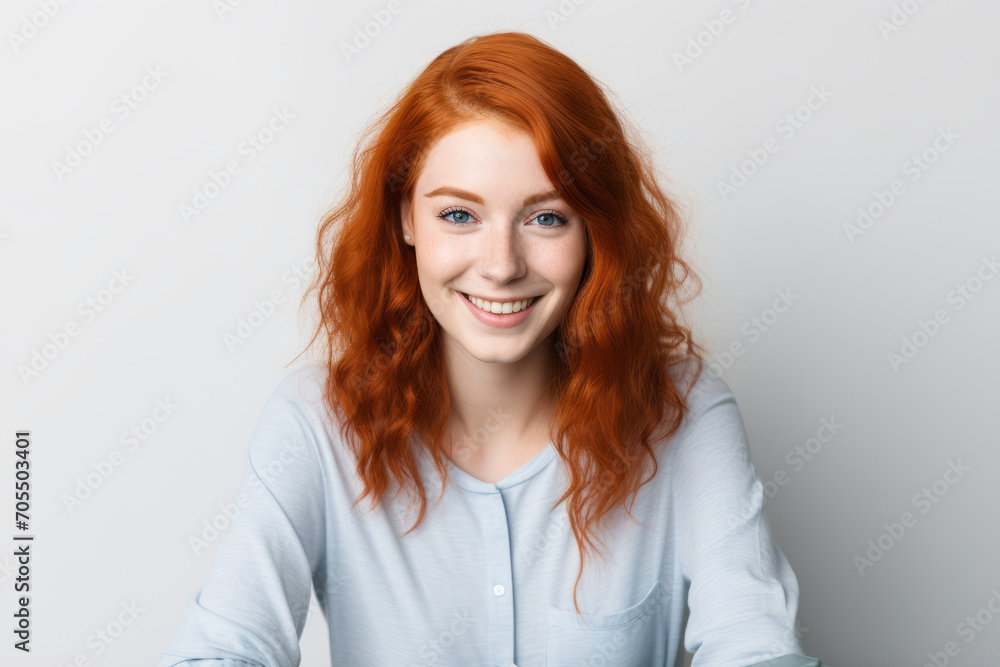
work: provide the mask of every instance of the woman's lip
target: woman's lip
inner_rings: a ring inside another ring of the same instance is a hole
[[[505,299],[499,302],[502,303],[506,303],[508,302],[513,303],[518,301],[522,301],[533,298],[535,299],[539,298],[539,295],[525,297],[512,299]],[[493,300],[484,297],[480,297],[476,296],[475,298],[478,298],[487,301],[494,302]],[[467,293],[458,292],[462,295],[468,298],[470,295]]]
[[[534,309],[541,297],[535,297],[527,308],[516,313],[504,314],[500,314],[488,312],[481,309],[469,300],[464,294],[457,290],[454,290],[466,305],[472,315],[482,322],[494,328],[509,328],[518,326],[525,321]]]

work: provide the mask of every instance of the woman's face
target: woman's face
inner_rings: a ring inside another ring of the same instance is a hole
[[[432,146],[416,184],[412,200],[401,204],[402,228],[414,247],[422,295],[445,335],[481,361],[510,363],[523,358],[557,329],[579,286],[587,254],[587,241],[582,219],[559,196],[543,170],[530,136],[490,120],[465,123]],[[487,314],[463,295],[499,302]],[[512,312],[522,306],[506,302],[534,297],[526,311]]]

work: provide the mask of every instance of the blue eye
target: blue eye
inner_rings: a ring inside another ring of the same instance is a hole
[[[470,217],[472,216],[469,212],[459,208],[452,208],[445,211],[438,215],[438,217],[454,224],[464,225],[468,220],[449,220],[448,216],[454,215]]]
[[[549,224],[542,224],[543,227],[553,227],[567,224],[566,219],[562,216],[553,212],[542,212],[534,219],[537,221],[541,221],[543,217],[552,218],[553,222]]]
[[[444,211],[436,216],[454,225],[462,226],[466,226],[470,219],[473,219],[471,212],[459,207],[452,207]],[[568,224],[567,219],[561,215],[553,211],[542,211],[533,219],[540,222],[539,226],[545,228],[559,227]],[[448,219],[453,216],[461,216],[457,219]]]

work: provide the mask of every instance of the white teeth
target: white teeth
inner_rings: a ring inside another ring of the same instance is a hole
[[[465,295],[467,299],[481,309],[496,314],[507,314],[523,310],[530,306],[535,297],[519,301],[502,303],[498,302],[492,303],[478,298]]]

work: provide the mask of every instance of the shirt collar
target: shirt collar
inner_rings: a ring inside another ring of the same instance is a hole
[[[496,493],[527,481],[544,469],[558,455],[551,440],[545,447],[520,467],[495,483],[490,483],[473,476],[463,470],[445,457],[444,461],[449,480],[453,480],[462,489],[473,492],[482,493]],[[420,446],[422,460],[426,470],[439,480],[439,476],[429,453],[424,447]]]

